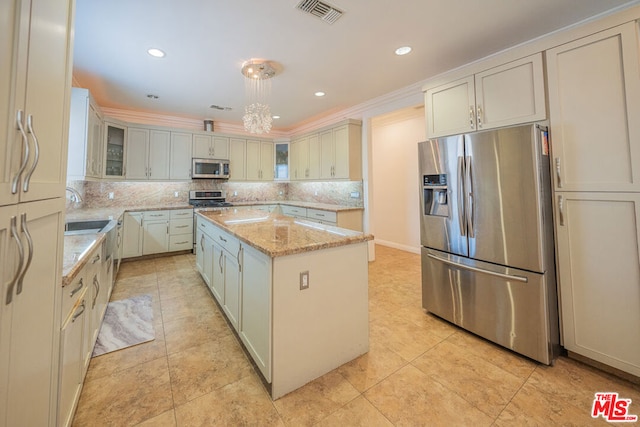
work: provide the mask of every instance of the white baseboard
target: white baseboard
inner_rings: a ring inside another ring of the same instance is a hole
[[[383,240],[378,239],[374,239],[374,243],[377,244],[409,252],[417,254],[421,253],[420,247],[417,247],[406,245],[401,244],[394,242]]]

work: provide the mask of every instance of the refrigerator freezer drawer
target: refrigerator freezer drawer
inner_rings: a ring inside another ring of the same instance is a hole
[[[422,264],[423,308],[432,313],[463,328],[514,351],[546,364],[550,364],[559,352],[559,335],[555,276],[547,273],[543,274],[503,267],[429,249],[422,247]]]

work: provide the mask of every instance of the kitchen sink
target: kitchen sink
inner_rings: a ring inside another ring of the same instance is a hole
[[[65,223],[65,235],[82,234],[96,233],[101,232],[105,232],[113,226],[114,221],[108,220],[90,220],[88,221],[70,221]]]

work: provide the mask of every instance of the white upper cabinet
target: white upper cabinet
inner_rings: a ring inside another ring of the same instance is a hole
[[[179,132],[171,132],[170,173],[170,180],[186,180],[191,179],[192,155],[192,134]]]
[[[629,23],[560,46],[547,51],[547,71],[555,189],[562,191],[640,191],[640,102],[640,74],[638,50],[638,36],[635,23]]]
[[[275,165],[274,154],[274,145],[271,141],[247,140],[246,143],[246,179],[252,181],[273,181],[274,177],[274,169]],[[233,168],[233,164],[229,166]]]
[[[170,167],[170,131],[153,130],[129,127],[127,136],[128,138],[126,148],[126,170],[125,174],[127,179],[156,180],[168,180]]]
[[[103,140],[102,136],[104,124],[99,108],[86,88],[72,88],[71,98],[69,128],[69,138],[67,172],[67,179],[100,178],[103,172],[103,150],[102,146]]]
[[[542,54],[540,53],[478,73],[474,75],[427,90],[425,95],[427,126],[428,138],[471,132],[546,119]]]
[[[237,181],[246,180],[246,139],[230,138],[230,151],[229,155],[230,169],[230,181]]]
[[[199,134],[193,134],[193,157],[197,158],[220,159],[229,159],[229,138],[225,137]]]
[[[68,0],[43,0],[21,1],[3,1],[0,10],[0,127],[3,134],[0,140],[0,205],[57,197],[63,194],[66,182],[67,137],[69,97],[71,73],[67,63],[72,45],[72,38],[69,30],[71,13]]]

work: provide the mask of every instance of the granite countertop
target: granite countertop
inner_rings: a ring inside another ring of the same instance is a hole
[[[77,275],[84,267],[96,248],[99,248],[106,235],[103,233],[89,233],[91,234],[64,235],[63,265],[62,274],[62,286],[64,287],[73,281]]]
[[[365,242],[374,239],[372,235],[345,229],[272,213],[268,214],[263,211],[249,209],[235,212],[220,210],[196,210],[196,213],[246,243],[271,257],[283,256],[357,243]]]
[[[137,212],[163,210],[186,209],[192,209],[193,206],[186,204],[181,204],[177,205],[151,206],[145,206],[141,207],[137,206],[112,207],[104,208],[86,208],[66,209],[66,221],[90,220],[111,219],[117,219],[125,212]]]
[[[338,205],[322,203],[298,201],[249,201],[245,202],[230,202],[235,206],[267,205],[286,205],[307,208],[336,212],[358,210],[363,211],[364,207],[358,207]]]

